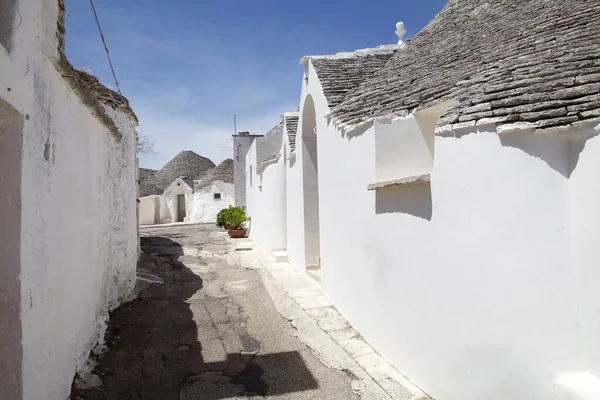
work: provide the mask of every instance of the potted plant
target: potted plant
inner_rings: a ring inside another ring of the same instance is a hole
[[[235,238],[239,238],[243,237],[247,234],[247,230],[245,227],[245,222],[250,220],[246,214],[245,207],[238,207],[230,206],[227,208],[221,210],[217,216],[217,221],[216,225],[225,229],[226,229],[230,237]]]

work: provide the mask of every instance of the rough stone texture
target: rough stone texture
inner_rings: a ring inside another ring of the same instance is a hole
[[[0,2],[0,44],[10,53],[12,46],[12,33],[20,21],[16,19],[17,15],[16,11],[18,6],[18,5],[16,0],[12,0],[8,1],[4,1]]]
[[[23,357],[22,340],[21,307],[21,235],[17,233],[21,231],[21,215],[22,211],[21,186],[23,140],[22,139],[23,118],[15,108],[0,98],[0,181],[2,185],[2,192],[0,196],[0,206],[3,228],[0,234],[0,255],[2,259],[2,266],[0,272],[0,347],[4,350],[0,351],[0,385],[3,389],[3,394],[9,398],[19,399],[22,395],[22,361]]]
[[[150,169],[144,168],[139,168],[139,180],[142,182],[146,181],[146,180],[156,172],[158,171]]]
[[[448,125],[463,121],[477,121],[484,118],[503,117],[497,124],[519,121],[536,121],[537,127],[559,126],[594,118],[596,114],[574,111],[569,117],[566,107],[576,105],[592,108],[600,92],[600,1],[574,0],[567,2],[559,0],[451,0],[437,16],[380,70],[346,97],[332,112],[333,119],[341,126],[352,127],[376,117],[405,114],[448,99],[457,99],[459,103],[447,110],[438,125]]]
[[[225,183],[233,184],[234,182],[233,159],[226,159],[220,164],[211,170],[203,177],[201,179],[194,182],[194,190],[210,186],[213,182],[217,181],[221,181]]]
[[[105,113],[104,105],[126,114],[137,126],[139,122],[128,101],[125,97],[101,84],[98,79],[84,71],[77,70],[68,60],[65,53],[65,24],[64,19],[66,7],[63,0],[58,0],[59,12],[59,17],[57,21],[58,56],[55,62],[56,67],[63,77],[80,99],[91,111],[101,123],[105,125],[114,136],[120,140],[121,134],[110,117]]]
[[[384,181],[374,183],[367,186],[367,190],[375,190],[380,189],[391,186],[404,185],[410,185],[422,183],[426,183],[430,182],[430,175],[417,175],[399,179]]]
[[[265,167],[268,164],[276,161],[280,158],[282,154],[280,150],[279,152],[269,156],[262,161],[257,167],[257,171],[261,168]]]
[[[311,57],[310,59],[318,76],[318,78],[330,108],[333,109],[343,101],[346,95],[361,84],[374,76],[375,72],[382,68],[392,57],[396,49],[386,52],[366,53],[363,55],[360,53],[351,53],[346,57],[333,56]]]
[[[342,371],[326,367],[294,335],[294,329],[277,313],[257,270],[240,268],[227,262],[228,243],[225,233],[212,225],[190,225],[144,229],[141,238],[142,255],[137,270],[148,279],[138,280],[138,298],[114,311],[108,325],[105,350],[94,352],[90,364],[94,366],[84,377],[77,377],[71,399],[112,399],[201,400],[267,398],[290,399],[352,400],[359,398],[353,392],[352,377]]]
[[[270,160],[272,161],[274,156],[281,153],[282,144],[283,136],[283,122],[281,122],[274,127],[263,137],[257,139],[256,147],[257,149],[257,161],[256,165],[259,165]]]
[[[293,115],[285,115],[284,118],[285,130],[288,138],[289,148],[289,155],[295,151],[295,143],[298,123],[299,117],[297,113]]]
[[[215,164],[207,158],[201,156],[192,151],[182,151],[165,165],[165,166],[151,175],[141,182],[140,191],[140,196],[157,195],[163,194],[167,187],[173,183],[176,179],[181,177],[189,186],[193,188],[194,180],[204,177],[208,172],[215,168]]]

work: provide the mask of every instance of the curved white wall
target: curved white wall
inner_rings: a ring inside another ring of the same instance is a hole
[[[579,289],[579,318],[578,323],[581,331],[580,346],[584,354],[576,372],[586,372],[593,373],[596,378],[600,378],[598,362],[600,358],[600,303],[598,296],[600,277],[600,136],[596,136],[584,143],[580,140],[573,141],[569,149],[572,161],[578,160],[569,180],[570,226],[572,244],[571,249],[573,255],[572,268],[577,277],[576,285]]]
[[[298,161],[301,152],[296,149],[296,153],[288,160],[286,160],[286,172],[287,222],[286,232],[287,236],[287,248],[289,263],[296,269],[301,272],[306,272],[306,267],[304,245],[304,216],[303,181],[302,177],[303,173],[302,165]],[[299,142],[298,135],[295,141]]]
[[[303,86],[302,102],[309,93],[316,104],[318,143],[321,272],[325,293],[367,340],[409,377],[439,400],[468,400],[472,399],[585,400],[600,398],[600,345],[600,294],[598,290],[600,249],[600,137],[589,139],[584,148],[561,137],[515,134],[498,136],[493,129],[460,133],[457,137],[434,137],[435,155],[430,183],[367,191],[367,186],[377,180],[375,126],[358,133],[343,134],[326,122],[327,107],[313,69],[308,67],[308,83]],[[302,170],[302,151],[287,170],[288,250],[290,261],[296,269],[304,270]]]
[[[286,223],[287,219],[286,190],[286,179],[285,158],[282,154],[277,161],[257,169],[256,162],[256,150],[257,142],[255,141],[252,145],[247,156],[247,162],[248,180],[246,185],[247,195],[247,214],[252,218],[249,235],[261,250],[269,253],[275,249],[285,249],[287,245],[287,236]],[[252,171],[252,184],[250,185],[250,171]]]
[[[556,383],[567,373],[599,370],[600,362],[591,357],[583,339],[598,340],[600,292],[581,277],[597,278],[597,250],[581,242],[590,252],[578,269],[571,261],[571,232],[577,219],[570,219],[570,209],[581,215],[579,235],[588,237],[587,243],[599,242],[598,228],[584,219],[600,220],[598,208],[585,200],[598,197],[598,187],[588,185],[598,177],[598,164],[583,152],[581,161],[590,163],[582,173],[579,196],[569,189],[576,181],[568,182],[569,146],[565,141],[544,137],[518,135],[501,140],[494,132],[471,133],[459,138],[435,138],[436,156],[430,184],[366,191],[366,187],[374,177],[373,128],[350,140],[333,131],[328,135],[319,135],[319,149],[326,148],[328,157],[320,158],[322,278],[326,292],[348,319],[382,354],[436,398],[453,400],[478,399],[571,399],[574,393]],[[589,311],[583,324],[581,310]],[[574,207],[574,196],[583,204]],[[589,148],[598,160],[600,152]]]

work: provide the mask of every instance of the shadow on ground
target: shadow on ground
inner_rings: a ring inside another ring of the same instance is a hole
[[[253,338],[239,336],[240,341],[246,343],[247,351],[228,355],[222,362],[203,362],[203,344],[199,342],[198,328],[200,323],[212,323],[194,316],[193,307],[205,307],[203,298],[199,293],[203,286],[201,278],[179,260],[184,251],[178,243],[165,237],[146,236],[141,238],[142,255],[138,264],[138,272],[156,279],[138,281],[138,298],[112,312],[105,337],[107,349],[97,356],[91,356],[98,362],[93,371],[102,381],[102,385],[94,387],[84,384],[74,385],[71,399],[101,400],[110,399],[120,400],[137,399],[167,400],[171,399],[198,400],[237,399],[255,395],[264,396],[303,391],[317,388],[318,384],[306,367],[299,353],[295,351],[263,355],[257,355],[258,347],[253,348]],[[269,371],[278,371],[279,376],[273,376],[273,372],[266,378],[263,368]],[[225,317],[224,324],[229,323]]]

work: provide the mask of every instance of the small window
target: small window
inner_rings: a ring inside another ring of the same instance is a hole
[[[214,193],[214,199],[216,200],[220,200],[221,198],[221,193]]]

